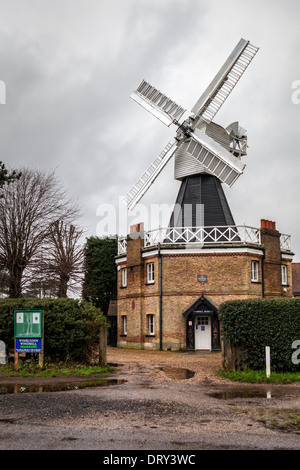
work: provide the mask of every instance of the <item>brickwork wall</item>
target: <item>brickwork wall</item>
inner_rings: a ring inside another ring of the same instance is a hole
[[[262,230],[262,242],[264,247],[265,259],[257,253],[242,252],[238,253],[228,251],[224,253],[212,253],[178,254],[174,248],[174,254],[162,254],[162,293],[163,349],[184,350],[186,341],[186,323],[183,312],[203,294],[218,307],[223,301],[262,298],[263,292],[262,261],[264,265],[264,293],[267,298],[279,296],[292,296],[292,284],[291,261],[282,261],[279,241],[280,233],[267,228]],[[159,303],[160,299],[159,280],[159,258],[157,254],[142,258],[143,239],[128,240],[127,251],[127,261],[119,264],[120,268],[127,267],[127,287],[121,289],[121,268],[118,272],[118,345],[122,347],[149,348],[159,349],[160,338],[159,323]],[[258,282],[251,282],[251,261],[259,261]],[[286,264],[288,269],[288,286],[281,286],[281,263]],[[155,336],[149,336],[147,314],[155,315]],[[150,262],[154,263],[154,284],[147,284],[147,266]],[[127,337],[122,336],[122,315],[127,315]],[[198,275],[205,275],[208,282],[199,282]]]
[[[252,298],[260,298],[262,289],[260,272],[259,283],[251,283],[251,260],[261,261],[257,255],[241,254],[221,254],[169,255],[163,257],[162,265],[163,275],[163,323],[164,341],[167,347],[185,349],[186,327],[183,312],[203,294],[218,306],[222,301]],[[198,282],[198,275],[207,275],[207,282]]]
[[[251,255],[247,253],[205,254],[200,253],[193,255],[171,255],[163,256],[163,290],[164,294],[172,295],[183,294],[196,295],[200,296],[202,293],[210,297],[215,296],[222,297],[230,295],[234,297],[237,296],[245,296],[261,297],[261,266],[260,264],[259,283],[251,283],[251,260],[256,260],[260,262],[261,258],[257,255]],[[207,276],[207,282],[198,282],[198,275],[203,275]]]
[[[265,297],[270,298],[282,295],[281,272],[281,262],[280,239],[280,233],[276,230],[265,228],[261,228],[261,239],[265,249],[264,271],[264,275]]]
[[[265,249],[264,272],[264,293],[266,298],[272,298],[281,296],[292,297],[293,293],[292,284],[292,271],[291,260],[282,259],[282,254],[280,248],[280,233],[276,229],[262,228],[261,231],[261,240]],[[287,266],[287,286],[282,285],[281,268],[282,263]]]

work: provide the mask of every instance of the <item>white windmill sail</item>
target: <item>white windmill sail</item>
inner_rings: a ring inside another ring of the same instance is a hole
[[[245,166],[238,157],[246,154],[247,144],[246,131],[241,128],[238,134],[234,125],[227,130],[222,128],[228,139],[228,145],[224,143],[220,132],[216,134],[216,129],[212,129],[212,120],[235,86],[256,54],[259,48],[251,44],[246,39],[241,39],[209,86],[201,96],[192,109],[192,115],[190,119],[181,123],[177,122],[185,112],[183,108],[144,80],[130,97],[169,127],[172,123],[178,126],[177,135],[175,139],[169,143],[127,194],[124,199],[129,209],[133,208],[146,192],[175,152],[175,178],[179,180],[190,175],[202,173],[209,173],[215,176],[222,182],[231,186],[243,172]]]
[[[171,158],[176,149],[177,143],[174,138],[167,145],[145,172],[138,181],[125,196],[124,201],[128,207],[131,211],[133,208],[142,197]]]
[[[197,129],[191,135],[190,141],[185,149],[185,151],[200,163],[204,168],[204,169],[218,178],[230,187],[243,172],[245,165],[242,161],[234,156],[222,146],[198,129]]]
[[[174,121],[178,121],[182,116],[186,110],[166,96],[147,82],[144,79],[139,86],[136,91],[131,94],[131,98],[135,101],[142,106],[169,127]]]
[[[192,113],[209,123],[214,117],[229,95],[243,74],[257,52],[259,48],[253,45],[248,41],[244,39],[241,39],[215,77],[196,103],[192,109]]]

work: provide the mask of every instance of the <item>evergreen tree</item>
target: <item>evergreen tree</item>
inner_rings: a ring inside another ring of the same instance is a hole
[[[6,168],[4,163],[0,161],[0,188],[1,188],[6,184],[8,184],[20,178],[21,176],[21,172],[18,172],[14,170],[9,173],[7,169]]]
[[[105,237],[101,238],[97,237],[89,237],[87,239],[84,251],[84,278],[82,294],[83,299],[93,302],[94,305],[100,308],[106,316],[108,309],[110,300],[116,298],[116,282],[117,282],[115,258],[117,254],[117,236],[114,237]]]

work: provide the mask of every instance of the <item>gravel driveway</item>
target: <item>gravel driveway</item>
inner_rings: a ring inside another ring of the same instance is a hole
[[[182,353],[151,351],[138,351],[113,348],[108,348],[108,362],[115,365],[116,371],[113,377],[119,380],[118,385],[72,389],[67,391],[35,393],[23,393],[0,395],[0,449],[71,449],[87,449],[111,451],[116,450],[170,450],[174,451],[232,449],[236,450],[273,449],[300,449],[299,428],[294,427],[295,413],[299,415],[299,399],[300,385],[277,386],[236,384],[216,377],[215,372],[221,368],[221,353]],[[32,380],[22,381],[25,388]],[[192,377],[186,369],[195,373]],[[44,384],[52,380],[44,379]]]
[[[160,369],[160,367],[166,367],[193,370],[195,376],[189,379],[189,383],[196,383],[211,380],[224,383],[224,379],[219,379],[216,375],[217,371],[222,369],[222,363],[221,352],[180,352],[158,351],[139,350],[114,348],[108,348],[108,361],[114,363],[121,363],[125,365],[128,374],[131,369],[134,375],[137,368],[144,368],[144,374],[148,375],[153,380],[168,380],[168,377]],[[170,380],[176,380],[174,377]]]

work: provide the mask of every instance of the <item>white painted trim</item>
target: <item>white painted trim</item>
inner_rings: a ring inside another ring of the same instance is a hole
[[[146,264],[147,278],[147,284],[154,284],[155,281],[154,276],[154,262],[150,262]]]
[[[224,248],[202,249],[175,249],[177,248],[171,249],[161,249],[161,255],[182,254],[215,254],[222,253],[220,254],[231,253],[247,253],[256,255],[261,256],[263,255],[263,250],[256,249],[252,248],[243,247],[239,248]],[[158,255],[158,250],[153,250],[143,253],[142,256],[144,258]]]
[[[295,255],[285,254],[283,252],[281,256],[282,260],[288,260],[292,261],[294,256]]]
[[[142,253],[142,257],[144,258],[158,255],[158,250],[153,250],[155,251],[150,250],[152,251],[147,252],[149,251],[145,252],[147,253]]]
[[[256,260],[251,260],[251,282],[258,282],[258,280],[259,274],[258,276],[259,262]]]
[[[205,248],[200,249],[194,248],[195,249],[188,248],[190,249],[165,249],[161,248],[161,254],[193,254],[216,253],[248,253],[260,256],[263,254],[263,250],[256,249],[252,248],[240,247],[242,248],[225,248],[203,249]],[[153,249],[155,250],[150,250],[142,254],[142,257],[145,258],[158,255],[158,249]],[[281,257],[283,261],[284,260],[288,260],[292,261],[294,256],[294,255],[282,253]],[[115,261],[116,265],[128,262],[127,261],[127,257],[123,257],[116,260]]]

